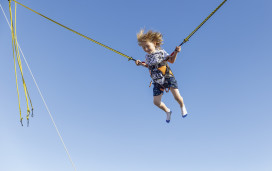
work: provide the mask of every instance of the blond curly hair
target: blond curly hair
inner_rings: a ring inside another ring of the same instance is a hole
[[[137,33],[137,38],[139,47],[140,46],[142,46],[142,43],[145,42],[149,41],[151,42],[155,42],[156,44],[156,48],[158,49],[162,48],[160,47],[163,43],[162,34],[158,32],[153,32],[155,31],[150,30],[146,33],[144,33],[144,29],[141,29],[139,33]]]

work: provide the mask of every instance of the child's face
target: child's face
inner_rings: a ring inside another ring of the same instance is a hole
[[[149,54],[153,53],[156,49],[156,47],[155,43],[148,41],[144,42],[142,42],[141,45],[144,51],[148,53]]]

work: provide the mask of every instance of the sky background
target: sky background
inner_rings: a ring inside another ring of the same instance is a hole
[[[53,23],[20,6],[17,9],[17,30],[18,40],[43,94],[78,171],[231,171],[272,171],[272,119],[271,104],[272,90],[271,70],[272,58],[271,45],[272,33],[271,10],[272,4],[271,0],[247,1],[229,1],[183,46],[175,63],[171,65],[189,114],[184,120],[181,116],[179,106],[170,93],[164,95],[163,100],[173,112],[170,124],[165,123],[166,114],[153,104],[152,88],[148,87],[150,81],[148,70],[142,67],[138,67],[131,61],[83,38]],[[19,2],[71,28],[134,58],[144,60],[145,52],[137,45],[136,33],[142,28],[160,31],[164,37],[164,49],[170,53],[223,1],[219,0],[177,0],[161,1],[147,0],[129,1],[121,0],[63,1],[36,1],[26,0]],[[74,170],[71,164],[24,62],[23,66],[25,79],[33,102],[35,116],[30,121],[30,127],[21,126],[19,119],[18,104],[13,62],[10,30],[1,11],[0,18],[0,137],[0,171],[70,171]],[[20,78],[20,91],[23,115],[25,119],[26,107]],[[0,0],[1,5],[8,16],[8,0]]]

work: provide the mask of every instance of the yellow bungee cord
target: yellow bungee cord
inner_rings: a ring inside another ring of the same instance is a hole
[[[18,44],[16,30],[16,7],[17,9],[16,4],[15,2],[14,18],[14,22],[13,19],[11,5],[10,0],[9,2],[9,6],[11,25],[12,43],[13,55],[14,61],[15,75],[16,79],[16,83],[18,98],[19,107],[20,119],[21,124],[23,127],[23,119],[21,109],[20,97],[19,92],[18,79],[16,65],[16,60],[18,64],[22,79],[23,86],[25,94],[27,109],[27,116],[26,114],[27,121],[27,125],[29,125],[29,120],[30,112],[29,103],[31,104],[32,112],[32,117],[33,115],[33,106],[30,97],[29,92],[28,92],[24,77],[23,76],[23,70],[20,55],[18,47]]]
[[[130,60],[136,61],[135,59],[114,49],[95,40],[80,33],[60,23],[55,21],[48,17],[22,4],[15,0],[8,0],[15,2],[15,4],[17,3],[22,6],[31,11],[47,19],[56,24],[73,32],[93,42],[118,54],[127,58]],[[195,33],[197,31],[202,27],[207,20],[220,8],[227,0],[225,0],[207,17],[189,36],[187,36],[184,40],[179,46],[181,46],[189,40]]]

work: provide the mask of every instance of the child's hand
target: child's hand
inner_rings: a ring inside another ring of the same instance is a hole
[[[142,62],[140,60],[136,60],[135,62],[137,66],[138,66],[142,65]]]
[[[181,51],[181,46],[177,46],[175,50],[177,53]]]

